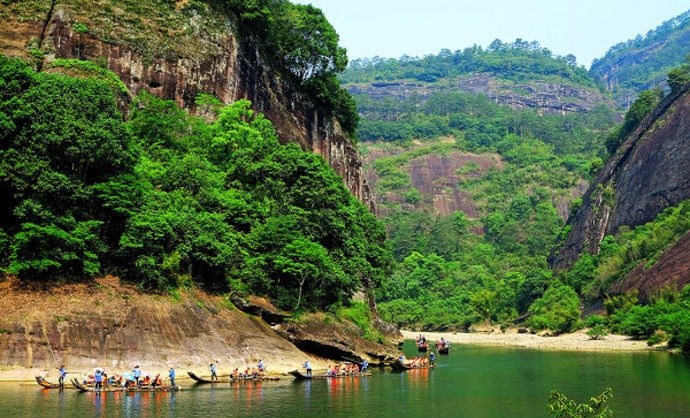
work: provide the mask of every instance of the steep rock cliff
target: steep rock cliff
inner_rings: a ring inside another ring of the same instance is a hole
[[[690,94],[687,90],[669,97],[647,116],[637,129],[608,161],[583,198],[583,203],[575,215],[568,222],[572,227],[565,243],[552,257],[552,264],[557,269],[569,268],[576,260],[581,252],[597,253],[600,243],[606,235],[613,234],[623,225],[634,227],[651,221],[665,208],[676,205],[690,197],[690,149]]]
[[[46,2],[33,8],[21,9],[22,14],[9,7],[0,5],[0,28],[0,53],[36,61],[38,66],[44,66],[57,58],[77,58],[101,63],[120,77],[133,96],[143,89],[157,97],[173,100],[192,113],[201,113],[194,101],[199,93],[211,94],[226,104],[246,98],[275,125],[281,142],[298,142],[302,148],[322,156],[342,178],[353,195],[373,210],[374,204],[362,173],[362,161],[356,148],[334,119],[326,116],[297,93],[291,85],[280,78],[263,59],[257,46],[250,40],[241,40],[233,34],[233,21],[211,10],[205,20],[193,11],[183,14],[186,2],[176,2],[179,13],[174,16],[182,21],[183,28],[165,28],[155,24],[157,16],[139,16],[117,2],[98,1],[99,5],[70,2]],[[176,30],[185,34],[176,38]],[[137,31],[131,28],[137,24]]]

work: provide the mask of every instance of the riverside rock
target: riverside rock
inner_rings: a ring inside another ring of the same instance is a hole
[[[308,358],[316,368],[324,368],[339,357],[327,357],[327,352],[309,350],[310,345],[305,343],[300,347],[284,338],[260,318],[240,311],[227,298],[193,290],[181,293],[177,296],[140,293],[135,286],[121,283],[116,277],[105,277],[92,283],[64,284],[58,287],[45,287],[40,284],[25,285],[12,279],[0,282],[0,294],[5,310],[0,322],[0,380],[32,380],[35,375],[57,376],[57,367],[64,364],[72,377],[80,376],[97,367],[103,367],[112,372],[128,371],[137,363],[145,372],[164,373],[172,366],[182,375],[185,370],[208,375],[208,363],[215,362],[220,375],[228,374],[235,368],[253,367],[262,359],[270,373],[285,373],[296,368]],[[395,341],[373,347],[346,324],[333,324],[330,332],[352,340],[346,343],[354,348],[347,356],[369,357],[372,352],[381,357],[395,354]],[[336,331],[340,326],[348,332]]]

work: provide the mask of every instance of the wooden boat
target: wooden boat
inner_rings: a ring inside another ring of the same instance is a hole
[[[398,361],[390,363],[393,370],[400,371],[431,368],[435,367],[435,364],[425,363],[411,363],[413,362],[402,363]]]
[[[211,380],[210,378],[200,377],[192,372],[187,372],[190,378],[194,380],[196,383],[203,384],[228,383],[250,382],[261,381],[269,381],[278,380],[281,378],[278,376],[260,375],[256,377],[244,377],[232,378],[234,377],[219,378],[216,380]]]
[[[419,352],[428,352],[428,342],[423,342],[425,343],[418,343],[417,346]]]
[[[72,378],[71,381],[72,385],[81,392],[159,392],[178,391],[182,389],[178,386],[158,386],[154,387],[148,386],[132,386],[128,387],[116,386],[105,386],[99,389],[83,384],[77,378]]]
[[[307,375],[303,373],[298,370],[293,370],[288,373],[293,376],[298,380],[323,379],[334,379],[341,378],[356,377],[371,376],[371,373],[367,372],[349,372],[351,373],[333,375],[325,374]]]
[[[35,378],[37,382],[41,387],[51,389],[57,388],[61,388],[61,384],[52,383],[48,381],[42,376],[35,376]]]

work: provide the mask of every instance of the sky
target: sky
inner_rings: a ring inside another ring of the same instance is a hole
[[[310,4],[321,9],[340,36],[340,45],[347,49],[350,60],[368,57],[399,58],[404,55],[416,57],[437,53],[444,48],[454,51],[477,45],[484,48],[497,38],[508,44],[519,38],[525,41],[536,41],[555,55],[562,56],[574,54],[578,64],[589,68],[593,59],[603,57],[611,46],[647,33],[666,21],[690,10],[690,0],[452,0],[292,0],[293,3]]]

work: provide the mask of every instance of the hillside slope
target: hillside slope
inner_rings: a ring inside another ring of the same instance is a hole
[[[623,225],[632,228],[652,220],[666,208],[675,206],[690,197],[690,170],[686,162],[690,159],[690,141],[688,121],[690,117],[690,92],[685,90],[664,100],[642,123],[609,160],[582,200],[582,205],[574,216],[569,219],[570,232],[564,244],[553,256],[552,263],[556,269],[569,268],[584,250],[595,255],[605,235],[615,234]],[[674,278],[670,276],[663,279],[663,283],[673,284]]]
[[[629,107],[640,92],[656,87],[665,87],[667,75],[669,71],[685,62],[690,41],[690,11],[666,21],[645,35],[639,35],[635,38],[611,47],[604,57],[594,61],[589,72],[595,78],[599,79],[606,88],[613,93],[615,101],[621,106]]]

